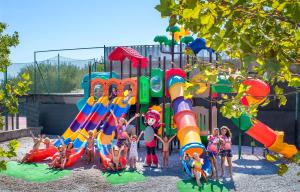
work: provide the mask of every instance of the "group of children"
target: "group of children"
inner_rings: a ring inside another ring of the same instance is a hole
[[[217,128],[214,129],[212,135],[209,135],[208,137],[207,154],[210,160],[211,164],[211,178],[218,180],[219,179],[218,172],[218,158],[216,157],[220,156],[221,158],[221,168],[222,172],[220,177],[224,177],[225,165],[225,157],[227,160],[229,171],[229,175],[231,179],[232,177],[232,168],[231,137],[231,133],[230,129],[226,126],[222,126],[221,129]],[[202,169],[202,165],[204,164],[204,160],[200,156],[198,153],[194,153],[192,157],[191,157],[187,154],[184,155],[184,159],[185,163],[187,166],[191,171],[195,178],[198,185],[201,186],[201,182],[200,181],[202,175],[208,182],[206,174]],[[220,129],[221,131],[221,136],[220,133]]]
[[[110,153],[111,159],[109,163],[109,167],[111,170],[115,170],[119,168],[124,169],[124,165],[120,164],[119,160],[121,156],[127,159],[128,149],[129,151],[128,160],[129,168],[132,169],[136,169],[136,164],[138,160],[138,148],[137,150],[138,143],[141,137],[144,133],[143,131],[141,132],[139,136],[133,134],[133,135],[129,136],[127,132],[127,128],[134,119],[140,116],[140,114],[138,113],[128,121],[123,117],[119,118],[119,121],[116,117],[113,111],[112,110],[110,111],[114,118],[116,127],[117,139],[116,145],[115,145],[110,149]],[[162,142],[163,146],[163,151],[162,149],[163,157],[163,166],[168,166],[169,150],[169,146],[170,142],[174,139],[176,135],[175,135],[169,139],[166,135],[163,139],[161,137],[156,134],[153,134]]]

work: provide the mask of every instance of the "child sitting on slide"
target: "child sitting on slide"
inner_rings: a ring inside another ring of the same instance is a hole
[[[203,161],[202,157],[201,159],[198,153],[194,153],[193,156],[192,170],[193,174],[195,177],[197,183],[200,188],[202,185],[200,181],[202,175],[204,177],[207,183],[208,183],[208,180],[205,173],[202,169]]]
[[[132,89],[130,88],[129,87],[127,96],[123,99],[122,103],[125,104],[127,104],[130,99],[132,96]]]
[[[115,146],[113,147],[112,147],[110,151],[111,157],[110,161],[108,163],[109,168],[114,171],[118,170],[118,168],[123,169],[125,168],[120,161],[121,153],[124,149],[124,147],[121,147],[119,150],[119,147]]]
[[[162,142],[163,146],[163,151],[162,149],[163,157],[163,167],[168,167],[169,155],[169,145],[172,140],[176,137],[176,135],[172,136],[169,140],[167,136],[164,136],[163,139],[156,134],[153,135],[155,136]]]
[[[124,154],[125,160],[127,157],[127,152],[128,150],[126,140],[130,138],[129,137],[126,131],[126,129],[134,119],[140,116],[140,114],[139,113],[135,114],[135,116],[131,118],[131,119],[127,121],[126,119],[122,117],[118,120],[115,115],[113,111],[111,109],[110,111],[115,121],[117,137],[117,145],[119,148],[123,146],[124,146]]]
[[[72,150],[74,147],[73,142],[71,142],[67,145],[64,144],[64,142],[60,136],[58,136],[58,138],[60,141],[62,145],[58,147],[59,154],[52,162],[48,164],[50,168],[59,168],[64,169],[66,164],[67,163],[69,159],[71,154],[72,154]]]
[[[138,156],[137,145],[139,141],[142,134],[143,133],[141,133],[138,138],[136,135],[133,135],[130,140],[130,144],[129,157],[129,165],[131,169],[136,169],[136,163],[138,160]]]
[[[19,163],[24,163],[28,162],[29,158],[31,155],[33,153],[39,150],[40,146],[42,142],[45,143],[47,149],[48,148],[50,147],[50,140],[48,138],[44,139],[43,140],[44,136],[45,135],[39,135],[39,137],[35,137],[31,131],[30,130],[30,134],[33,140],[34,146],[33,144],[32,150],[31,150],[27,153],[25,155],[22,159],[22,160],[19,161]]]
[[[91,129],[88,133],[88,137],[83,134],[80,131],[79,134],[81,135],[86,139],[87,143],[86,151],[87,153],[87,164],[89,164],[93,162],[94,160],[94,154],[95,140],[100,132],[100,131],[96,133],[95,137],[92,130]]]

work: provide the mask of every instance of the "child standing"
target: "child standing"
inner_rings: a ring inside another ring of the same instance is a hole
[[[163,152],[162,150],[163,156],[163,167],[168,167],[169,153],[169,145],[172,140],[176,137],[176,135],[172,136],[169,140],[167,136],[166,137],[165,135],[163,139],[156,134],[153,134],[162,142],[163,146]]]
[[[136,135],[134,135],[132,136],[130,142],[129,159],[129,164],[130,168],[135,169],[136,169],[136,163],[138,160],[138,156],[137,145],[139,141],[142,134],[143,133],[141,133],[138,138]]]
[[[100,132],[100,131],[96,133],[95,137],[92,130],[91,129],[88,133],[89,136],[88,137],[83,134],[80,131],[79,134],[81,135],[86,139],[87,143],[87,148],[86,146],[87,154],[87,164],[89,164],[93,162],[94,160],[94,152],[95,140]]]
[[[127,147],[126,140],[129,139],[128,135],[126,131],[127,126],[136,118],[140,116],[140,114],[138,113],[128,121],[126,121],[126,119],[122,117],[118,120],[115,115],[113,111],[111,110],[110,109],[111,114],[112,114],[115,121],[117,136],[117,145],[120,149],[123,145],[124,147],[124,154],[125,160],[127,157],[127,153],[128,149]]]
[[[122,103],[125,104],[127,104],[129,100],[132,96],[132,88],[130,88],[129,87],[127,96],[123,99]]]
[[[200,188],[202,185],[200,181],[202,174],[208,184],[208,180],[205,173],[202,169],[203,161],[202,157],[201,159],[198,153],[194,153],[193,156],[193,164],[192,162],[193,173],[195,177],[197,183]]]
[[[220,148],[221,164],[222,172],[221,177],[225,176],[224,175],[225,165],[225,157],[226,157],[228,165],[230,178],[232,178],[232,161],[231,144],[231,133],[230,129],[226,126],[222,126],[221,129],[221,134],[220,139],[221,143]]]
[[[212,169],[211,168],[212,172],[211,177],[213,178],[215,177],[217,181],[218,179],[218,167],[217,156],[218,152],[219,136],[219,129],[214,127],[213,134],[208,136],[208,144],[207,149],[210,161],[211,161]]]

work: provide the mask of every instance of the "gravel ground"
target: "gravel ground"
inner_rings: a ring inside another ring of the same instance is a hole
[[[179,161],[179,157],[176,148],[170,157],[170,168],[160,169],[162,168],[143,168],[142,163],[145,152],[144,146],[139,149],[140,162],[138,164],[138,171],[142,172],[147,177],[146,181],[126,184],[116,185],[113,186],[106,182],[104,177],[101,176],[100,165],[98,157],[95,161],[95,165],[87,165],[82,161],[72,168],[72,173],[56,181],[41,184],[37,183],[32,183],[17,179],[1,175],[0,178],[0,191],[73,191],[117,191],[121,192],[126,191],[177,191],[176,184],[180,180],[189,178],[183,171],[183,169]],[[243,191],[247,192],[251,191],[262,192],[272,191],[281,192],[293,192],[300,191],[299,177],[297,178],[296,173],[300,171],[300,167],[294,167],[290,166],[288,173],[281,177],[276,174],[277,169],[275,165],[264,160],[262,156],[262,148],[255,148],[255,155],[251,155],[251,148],[247,147],[242,147],[242,159],[238,159],[237,152],[237,147],[233,145],[233,151],[234,155],[233,160],[233,181],[228,178],[221,179],[224,183],[226,187],[233,191]],[[16,160],[22,157],[32,145],[32,142],[31,138],[27,137],[18,139],[21,144],[21,146],[18,152],[18,157],[12,160]],[[158,150],[159,158],[161,163],[161,151]],[[1,147],[5,142],[0,144]]]

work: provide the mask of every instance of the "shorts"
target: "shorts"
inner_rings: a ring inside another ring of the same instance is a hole
[[[210,158],[214,158],[215,157],[216,158],[218,153],[216,152],[214,152],[208,151],[208,155]]]
[[[169,151],[162,151],[163,156],[164,156],[168,157],[169,153]]]
[[[118,139],[117,144],[117,145],[119,148],[123,146],[127,146],[126,147],[128,146],[126,140],[127,139]]]
[[[231,150],[221,150],[220,153],[219,153],[221,157],[232,157],[232,155]]]

